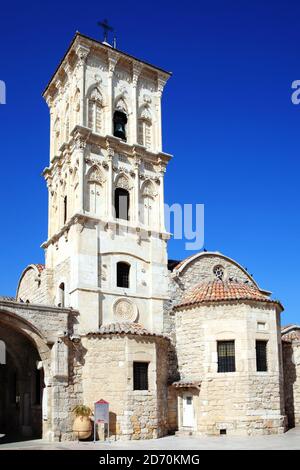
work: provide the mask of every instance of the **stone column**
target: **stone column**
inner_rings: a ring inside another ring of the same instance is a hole
[[[139,169],[141,161],[140,157],[136,155],[135,157],[134,166],[134,174],[135,178],[134,185],[134,211],[133,220],[136,225],[139,225],[140,220],[139,219],[139,204],[140,200],[139,181]]]
[[[55,83],[55,85],[58,91],[58,94],[56,100],[56,109],[59,111],[56,113],[59,118],[59,144],[56,143],[57,150],[56,154],[60,154],[59,150],[63,142],[63,123],[64,119],[63,108],[63,85],[61,79],[57,79]]]
[[[156,94],[157,98],[157,103],[156,107],[157,111],[157,120],[156,141],[156,151],[161,153],[162,149],[162,123],[161,106],[161,102],[162,94],[166,81],[162,76],[158,75],[157,82],[157,90]]]
[[[81,135],[76,135],[75,140],[76,162],[78,163],[78,175],[79,179],[78,192],[78,204],[74,211],[82,213],[84,212],[84,190],[85,168],[85,156],[86,142]]]
[[[49,151],[50,163],[52,160],[54,155],[53,136],[53,130],[54,124],[53,119],[54,121],[54,115],[53,102],[51,97],[48,97],[47,99],[47,103],[49,108],[50,116],[50,146]]]
[[[111,135],[113,135],[113,119],[114,101],[113,78],[114,72],[118,59],[118,55],[116,52],[112,51],[108,51],[108,83],[107,87],[108,93],[108,102],[107,115],[106,130],[106,134]]]
[[[107,162],[108,166],[107,187],[107,214],[108,220],[112,221],[114,217],[113,206],[113,175],[113,164],[114,150],[110,147],[108,145],[107,150]]]
[[[85,88],[86,74],[86,61],[90,51],[90,49],[81,45],[79,45],[76,51],[78,57],[78,61],[77,66],[79,70],[79,79],[80,101],[80,108],[79,121],[79,125],[84,126],[86,125],[85,118],[85,96],[86,92]]]
[[[160,220],[159,225],[160,223],[160,229],[161,233],[166,231],[165,225],[164,208],[164,175],[166,171],[166,165],[161,161],[160,160],[159,171],[159,204]]]
[[[137,127],[138,109],[137,92],[137,88],[138,80],[142,70],[142,65],[139,63],[135,62],[133,63],[132,72],[132,127],[130,135],[131,135],[132,139],[132,144],[138,143],[137,142]]]
[[[53,216],[52,211],[52,201],[53,195],[52,182],[53,181],[48,178],[47,177],[46,181],[48,192],[48,237],[49,239],[52,235],[53,234],[52,223]]]

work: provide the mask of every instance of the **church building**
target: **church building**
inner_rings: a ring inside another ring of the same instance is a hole
[[[162,151],[162,93],[171,73],[121,51],[77,32],[44,92],[50,115],[50,163],[43,171],[48,190],[48,235],[42,246],[45,252],[45,264],[29,264],[21,274],[15,298],[0,297],[0,433],[8,436],[41,437],[53,441],[77,439],[72,430],[74,406],[82,404],[91,407],[101,398],[109,403],[110,435],[118,439],[152,439],[171,433],[194,435],[213,435],[228,434],[245,435],[281,433],[300,422],[300,327],[292,324],[281,332],[282,303],[271,298],[271,293],[260,287],[250,274],[237,262],[218,252],[200,252],[181,261],[168,261],[167,245],[170,235],[165,229],[164,212],[164,180],[171,155]]]

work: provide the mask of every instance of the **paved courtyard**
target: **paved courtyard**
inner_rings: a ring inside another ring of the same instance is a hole
[[[271,436],[239,437],[220,436],[218,437],[183,437],[169,436],[159,439],[143,441],[109,442],[110,443],[77,442],[49,443],[42,440],[34,440],[14,443],[0,444],[0,450],[19,450],[23,449],[42,450],[103,450],[107,451],[120,450],[204,450],[232,450],[245,449],[254,450],[258,449],[275,450],[300,450],[300,427],[288,431],[286,434]]]

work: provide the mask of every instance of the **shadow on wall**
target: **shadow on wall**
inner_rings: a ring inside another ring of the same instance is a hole
[[[295,383],[297,379],[297,373],[296,366],[294,362],[294,353],[293,344],[290,342],[283,342],[283,352],[284,374],[284,384],[285,406],[285,411],[287,416],[289,429],[295,427],[295,412],[294,393],[294,389]]]
[[[109,412],[109,432],[110,436],[114,435],[115,437],[117,434],[117,426],[116,413],[112,412]]]

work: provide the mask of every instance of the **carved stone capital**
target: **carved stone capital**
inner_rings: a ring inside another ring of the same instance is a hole
[[[108,160],[112,160],[114,156],[114,149],[107,144],[107,158]]]
[[[167,78],[164,76],[159,74],[157,78],[157,92],[159,96],[161,96],[167,81]]]
[[[78,45],[77,49],[76,47],[76,52],[78,59],[77,66],[80,67],[84,66],[86,62],[88,56],[90,52],[90,49],[82,45]]]
[[[158,170],[161,175],[163,175],[166,171],[166,163],[164,162],[160,159],[159,158],[158,165]]]
[[[118,54],[114,51],[108,51],[108,71],[110,79],[113,76],[116,65],[118,61]]]
[[[135,170],[139,170],[139,169],[141,162],[141,158],[139,156],[135,156],[134,161],[134,166]]]
[[[86,141],[82,137],[78,137],[75,141],[75,145],[76,149],[84,150],[85,149],[87,145]]]
[[[138,80],[143,68],[143,66],[141,63],[137,62],[133,62],[132,67],[132,83],[135,88],[137,85]]]

